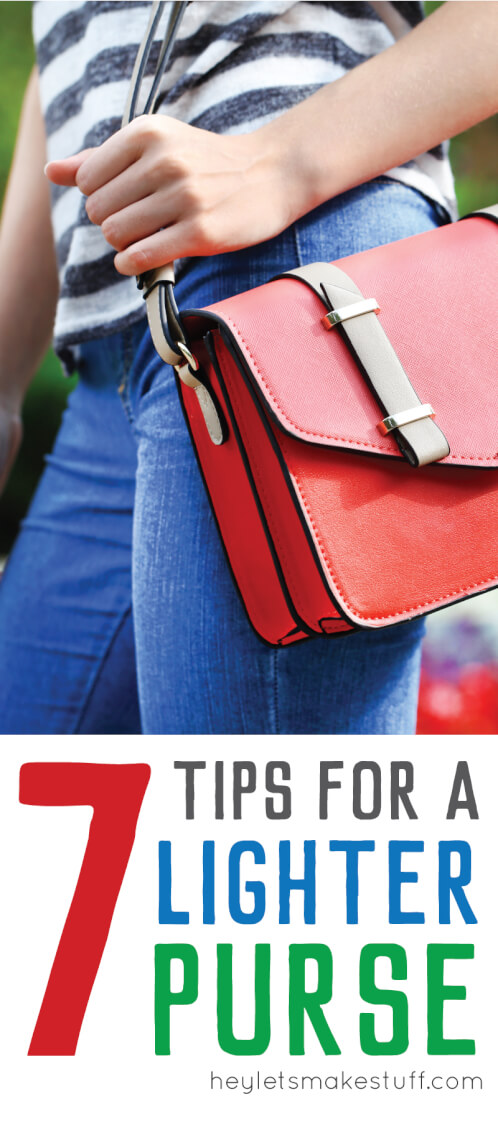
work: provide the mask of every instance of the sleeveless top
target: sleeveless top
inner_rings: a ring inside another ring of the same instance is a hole
[[[187,7],[161,89],[161,112],[214,132],[235,134],[255,130],[368,58],[385,49],[424,18],[421,3],[276,2],[269,0],[195,2]],[[119,129],[136,53],[148,20],[150,4],[133,0],[83,3],[39,0],[33,4],[33,25],[49,159],[60,158],[99,144]],[[145,316],[145,306],[134,279],[120,276],[113,266],[114,251],[86,215],[85,200],[77,188],[52,187],[52,216],[60,279],[60,292],[54,331],[54,348],[68,372],[77,364],[75,344],[115,332]],[[449,218],[457,217],[453,183],[446,143],[385,174],[422,192],[447,212]],[[152,51],[142,89],[145,96],[157,61],[165,23],[164,18]],[[185,261],[179,263],[178,278]]]

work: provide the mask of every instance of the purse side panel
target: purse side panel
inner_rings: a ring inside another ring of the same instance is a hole
[[[229,438],[221,445],[215,445],[210,439],[195,391],[178,381],[179,395],[201,472],[231,571],[251,624],[262,640],[272,645],[283,645],[307,639],[309,632],[296,617],[282,587],[263,520],[228,412],[224,412]],[[197,340],[195,351],[219,400],[223,402],[223,396],[211,358],[203,342]]]
[[[229,348],[229,341],[215,333],[215,347],[222,383],[236,420],[236,424],[250,464],[251,471],[289,594],[298,614],[310,629],[319,634],[330,634],[352,630],[351,626],[333,600],[309,542],[296,505],[293,488],[274,436],[274,429],[247,377]]]

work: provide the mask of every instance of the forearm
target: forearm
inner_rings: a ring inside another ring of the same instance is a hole
[[[428,150],[443,140],[465,130],[498,110],[498,2],[461,2],[446,3],[392,47],[353,69],[345,76],[322,89],[263,129],[268,144],[276,148],[287,171],[286,181],[289,185],[289,222],[326,200]]]
[[[124,275],[141,274],[175,259],[237,250],[270,239],[317,205],[422,153],[444,139],[491,115],[498,107],[497,54],[498,2],[448,3],[392,47],[360,65],[264,127],[242,135],[214,134],[160,114],[138,117],[98,147],[49,164],[46,175],[56,184],[78,187],[87,198],[87,215],[117,252],[114,266]]]
[[[39,101],[37,74],[34,70],[26,92],[13,162],[3,210],[0,234],[0,402],[15,406],[21,401],[25,390],[50,342],[58,290],[57,273],[50,217],[50,188],[43,171],[46,159],[44,126]]]

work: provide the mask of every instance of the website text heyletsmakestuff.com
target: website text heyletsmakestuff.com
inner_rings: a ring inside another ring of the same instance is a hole
[[[481,1076],[473,1075],[430,1074],[423,1071],[413,1071],[409,1074],[396,1074],[385,1071],[380,1075],[370,1075],[354,1074],[344,1071],[339,1073],[324,1075],[309,1074],[299,1075],[286,1074],[281,1071],[277,1074],[266,1074],[258,1070],[252,1074],[231,1074],[223,1076],[211,1069],[209,1085],[211,1091],[228,1091],[246,1095],[267,1091],[359,1091],[368,1090],[401,1091],[476,1090],[483,1091],[483,1080]]]

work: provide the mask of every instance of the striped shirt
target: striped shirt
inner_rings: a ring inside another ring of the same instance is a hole
[[[292,3],[267,0],[196,2],[188,5],[162,86],[160,111],[212,132],[233,134],[255,130],[366,59],[384,50],[423,18],[421,3],[305,2]],[[33,4],[33,25],[49,159],[68,156],[84,148],[98,145],[119,129],[136,53],[148,20],[150,4],[131,0],[107,0],[82,3],[41,0]],[[54,331],[54,347],[67,370],[75,365],[75,344],[113,332],[145,316],[144,303],[133,278],[123,278],[113,267],[114,252],[86,215],[85,200],[76,188],[53,187],[53,224],[60,278],[60,293]],[[414,187],[445,208],[452,218],[456,215],[453,183],[446,147],[442,145],[386,173],[392,178]],[[162,24],[150,57],[143,85],[144,96],[151,84],[163,33]]]

